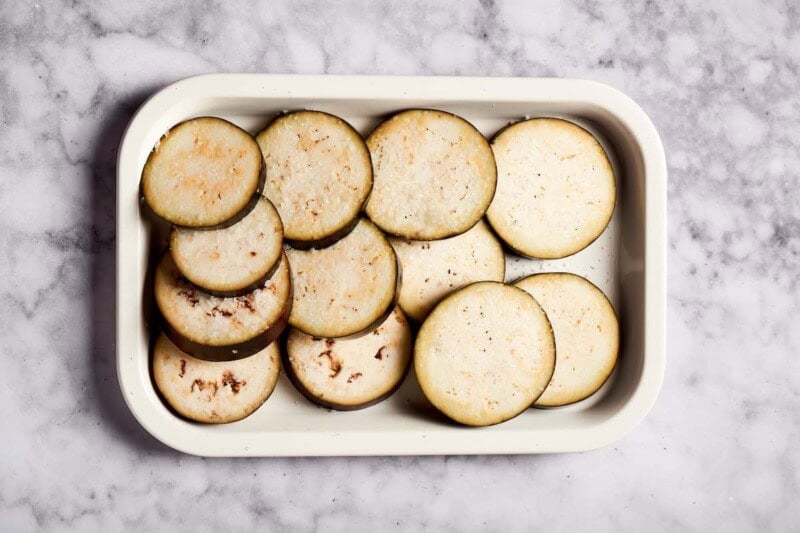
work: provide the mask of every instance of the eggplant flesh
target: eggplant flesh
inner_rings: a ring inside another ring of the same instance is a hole
[[[427,240],[443,239],[464,233],[478,222],[486,211],[493,197],[497,180],[497,171],[493,153],[488,142],[474,126],[461,117],[439,110],[417,109],[400,112],[382,123],[368,136],[367,141],[374,167],[374,186],[365,208],[366,214],[386,233],[406,239]]]
[[[395,238],[389,239],[397,254],[403,273],[403,282],[400,289],[399,303],[408,316],[417,322],[421,322],[437,302],[452,292],[477,281],[503,281],[505,274],[505,256],[502,246],[485,223],[481,220],[473,228],[462,234],[451,238],[434,241],[417,241]]]
[[[195,285],[214,295],[225,297],[242,295],[256,288],[268,279],[277,270],[282,256],[283,234],[282,224],[277,211],[267,199],[262,197],[255,209],[236,224],[223,229],[211,230],[197,230],[173,227],[170,237],[170,252],[181,274]]]
[[[278,117],[256,136],[264,157],[268,175],[263,194],[274,203],[282,218],[287,242],[296,248],[325,247],[346,236],[353,228],[359,217],[360,212],[372,188],[373,172],[369,152],[360,134],[344,120],[328,113],[308,110],[288,113]]]
[[[571,273],[542,273],[527,277],[514,284],[533,296],[545,311],[552,325],[556,342],[556,365],[553,377],[547,388],[534,405],[538,407],[556,407],[571,404],[591,396],[608,380],[617,362],[620,343],[619,325],[614,308],[604,293],[587,279]]]
[[[310,335],[326,338],[335,338],[351,336],[367,331],[390,312],[395,302],[400,277],[400,273],[395,253],[388,240],[373,223],[363,217],[352,232],[331,246],[322,249],[302,250],[290,249],[286,252],[292,267],[292,281],[294,289],[294,301],[289,321],[290,325]]]
[[[280,370],[280,356],[278,344],[274,343],[244,360],[220,362],[211,362],[198,359],[182,351],[163,334],[155,342],[152,364],[153,377],[156,387],[167,404],[180,415],[190,420],[203,423],[228,423],[243,419],[251,414],[268,399],[276,385]]]
[[[438,304],[420,327],[415,344],[414,359],[415,372],[423,393],[436,408],[454,421],[471,426],[485,426],[499,423],[514,417],[526,410],[542,393],[551,379],[555,365],[555,342],[550,324],[544,312],[532,296],[519,288],[495,282],[477,282],[453,293]]]
[[[613,169],[603,148],[591,133],[568,121],[548,118],[534,118],[510,125],[495,136],[492,142],[499,175],[496,193],[486,215],[491,226],[502,240],[519,255],[541,259],[556,259],[571,255],[585,248],[600,236],[611,220],[616,200],[616,185]]]
[[[193,228],[220,228],[229,226],[247,215],[257,204],[266,180],[265,166],[259,146],[251,135],[234,124],[216,117],[201,117],[182,122],[171,129],[158,141],[148,158],[143,170],[141,188],[143,198],[150,210],[158,216],[177,226]]]
[[[164,330],[178,347],[195,357],[208,360],[233,360],[247,357],[262,349],[274,341],[287,326],[292,304],[292,288],[288,260],[284,256],[277,271],[268,281],[254,290],[241,296],[226,298],[214,296],[193,285],[180,274],[170,254],[166,252],[156,270],[154,284],[156,300],[164,325]]]
[[[351,410],[365,408],[381,401],[391,395],[401,384],[410,366],[413,336],[410,325],[399,307],[395,307],[391,314],[370,333],[355,339],[325,338],[314,337],[294,328],[289,331],[284,352],[284,365],[292,382],[298,390],[311,401],[324,407],[339,410]]]

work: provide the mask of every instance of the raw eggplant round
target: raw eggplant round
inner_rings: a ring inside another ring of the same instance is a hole
[[[595,393],[608,379],[616,364],[620,342],[619,325],[613,306],[602,291],[583,277],[569,273],[543,273],[526,277],[514,284],[533,296],[545,311],[552,325],[556,342],[556,365],[554,374],[549,385],[534,405],[542,407],[554,407],[570,404],[584,399]]]
[[[292,289],[289,263],[284,255],[276,272],[262,285],[250,292],[236,297],[224,298],[212,295],[193,285],[181,275],[170,254],[165,253],[156,270],[154,280],[155,299],[163,319],[165,332],[180,349],[200,359],[216,361],[227,361],[247,357],[259,351],[275,340],[286,327],[292,304]]]
[[[261,197],[256,208],[238,222],[223,229],[211,230],[201,230],[173,227],[170,237],[170,252],[181,274],[194,284],[212,294],[225,297],[242,295],[255,289],[270,277],[276,270],[282,257],[283,231],[282,224],[277,211],[267,198]]]
[[[145,202],[155,214],[177,226],[200,228],[224,227],[240,219],[255,207],[265,181],[265,166],[258,144],[250,134],[228,121],[214,117],[201,117],[182,122],[165,133],[157,143],[148,158],[142,174],[142,192]]]
[[[203,423],[229,423],[245,418],[251,414],[267,400],[275,388],[280,372],[280,357],[278,343],[273,343],[250,357],[241,360],[224,362],[213,362],[197,359],[179,349],[165,334],[161,334],[155,343],[152,365],[153,378],[157,388],[168,405],[184,418]]]
[[[295,111],[278,117],[256,136],[268,170],[264,193],[276,206],[283,221],[286,240],[295,248],[321,247],[331,244],[348,233],[356,223],[363,205],[372,188],[373,176],[369,152],[360,134],[345,121],[333,115],[318,111]]]
[[[406,374],[411,360],[413,336],[410,325],[399,307],[395,307],[391,314],[377,327],[368,334],[356,338],[342,339],[314,337],[294,328],[289,331],[284,354],[287,373],[296,388],[310,400],[324,407],[340,410],[353,410],[370,406],[388,397],[398,388]]]
[[[616,185],[612,167],[604,150],[595,137],[581,127],[565,120],[549,118],[535,118],[513,124],[500,132],[492,141],[498,172],[497,192],[487,212],[487,219],[500,238],[518,253],[530,257],[545,259],[560,258],[574,254],[591,244],[607,227],[614,210],[616,195]]]
[[[368,220],[362,218],[351,233],[329,247],[309,250],[288,249],[286,253],[291,264],[294,301],[289,319],[290,325],[310,335],[325,338],[333,338],[351,336],[368,330],[384,319],[393,307],[400,277],[396,255],[388,240],[378,228]]]
[[[494,194],[497,178],[496,165],[490,145],[479,131],[467,121],[453,114],[437,110],[418,109],[400,112],[378,126],[367,139],[374,167],[374,186],[365,208],[367,215],[385,232],[403,238],[418,240],[442,239],[464,233],[478,222],[486,211]]]
[[[469,426],[485,426],[499,423],[514,417],[523,412],[541,395],[551,378],[555,364],[555,342],[550,324],[543,310],[529,294],[519,288],[495,282],[477,282],[453,293],[438,304],[421,326],[415,344],[414,362],[416,375],[422,391],[431,403],[444,414],[455,421]]]

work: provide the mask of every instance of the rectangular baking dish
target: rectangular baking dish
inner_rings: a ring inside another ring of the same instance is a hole
[[[117,358],[119,383],[128,406],[141,425],[156,438],[179,451],[204,456],[283,456],[543,453],[577,451],[601,447],[623,436],[646,416],[659,393],[665,366],[665,290],[666,166],[663,148],[654,126],[641,108],[621,92],[597,82],[565,79],[333,76],[221,74],[192,77],[168,86],[150,98],[134,116],[122,140],[118,161],[117,236]],[[148,345],[152,334],[147,323],[149,295],[145,287],[155,237],[140,214],[139,179],[146,157],[160,136],[173,125],[192,116],[210,115],[223,116],[255,134],[279,111],[303,108],[323,110],[343,117],[364,134],[391,112],[412,107],[438,108],[456,113],[471,121],[489,138],[504,125],[527,116],[556,116],[573,120],[593,132],[602,141],[615,167],[618,183],[618,203],[612,222],[601,237],[586,250],[560,261],[537,261],[508,256],[508,280],[533,272],[566,270],[586,276],[607,293],[619,313],[622,335],[621,354],[613,377],[595,396],[572,406],[549,410],[531,409],[509,422],[482,429],[458,427],[433,416],[412,373],[395,396],[371,408],[353,412],[333,412],[311,405],[282,377],[273,395],[257,412],[240,422],[224,425],[199,425],[176,417],[163,405],[150,381]]]

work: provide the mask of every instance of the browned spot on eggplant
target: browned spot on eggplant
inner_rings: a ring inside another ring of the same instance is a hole
[[[195,388],[196,388],[202,392],[207,388],[212,389],[212,393],[210,399],[217,394],[218,390],[218,385],[216,381],[206,381],[200,378],[196,378],[192,383],[190,388],[190,392],[194,392]]]
[[[255,313],[256,311],[254,304],[254,300],[255,296],[253,293],[249,293],[239,300],[238,301],[240,305],[247,309],[251,313]]]
[[[328,360],[328,364],[332,373],[328,377],[335,378],[341,372],[342,368],[342,363],[338,360],[332,355],[331,350],[326,350],[321,352],[318,357],[326,357]]]
[[[193,289],[184,287],[179,290],[178,293],[179,296],[184,296],[188,301],[192,307],[196,306],[199,302],[195,292]]]
[[[182,359],[181,358],[180,363],[179,377],[184,377],[185,373],[186,364],[186,360]]]
[[[357,372],[352,374],[351,374],[347,380],[347,383],[351,383],[363,375],[361,372]]]
[[[229,310],[221,308],[217,305],[210,310],[206,312],[206,315],[213,317],[220,315],[224,317],[229,317],[233,315],[233,312]]]
[[[246,386],[246,380],[237,380],[231,371],[227,370],[222,374],[222,386],[230,386],[231,390],[233,394],[238,394],[243,386]]]
[[[333,339],[327,338],[329,339],[325,339],[325,346],[329,348],[335,344],[335,340]]]
[[[249,252],[251,257],[253,257],[257,256],[257,252],[255,251],[251,251]]]
[[[374,357],[375,359],[382,360],[386,354],[383,353],[383,350],[387,347],[385,346],[381,346],[376,353]]]

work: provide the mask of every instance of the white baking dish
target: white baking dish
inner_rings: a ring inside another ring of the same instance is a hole
[[[275,456],[530,453],[577,451],[600,447],[621,437],[644,418],[659,393],[665,365],[665,291],[666,163],[662,145],[655,128],[642,109],[621,92],[596,82],[560,79],[307,76],[222,74],[195,77],[172,84],[149,99],[133,118],[122,142],[118,160],[117,315],[117,358],[120,387],[130,409],[145,429],[168,446],[189,453],[207,456]],[[482,429],[460,427],[441,420],[424,401],[412,373],[395,396],[376,406],[356,412],[331,412],[308,403],[283,377],[273,395],[256,413],[241,422],[216,426],[191,423],[174,416],[162,403],[151,384],[148,359],[150,296],[146,287],[147,271],[159,238],[140,216],[139,179],[145,160],[154,143],[169,127],[187,118],[203,115],[222,116],[255,133],[280,110],[307,108],[324,110],[344,117],[364,134],[386,114],[410,107],[439,108],[463,115],[489,137],[506,124],[525,116],[559,116],[573,120],[592,130],[605,145],[617,170],[619,197],[613,221],[602,237],[584,251],[564,260],[543,262],[509,257],[508,279],[539,270],[567,270],[588,276],[610,296],[620,315],[623,343],[618,366],[613,377],[594,397],[569,407],[547,410],[531,409],[509,422]]]

